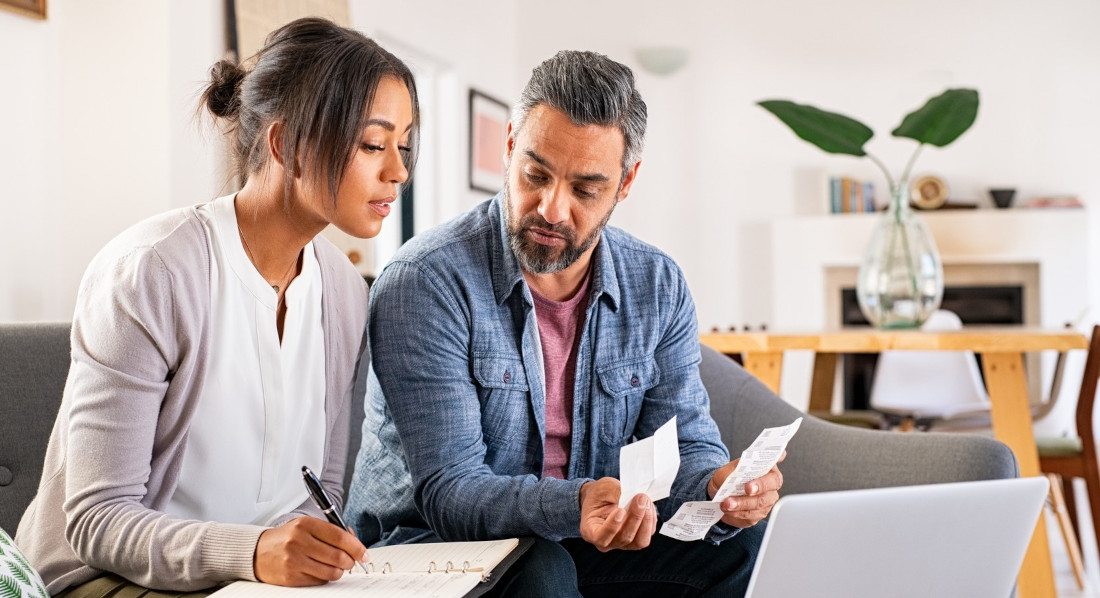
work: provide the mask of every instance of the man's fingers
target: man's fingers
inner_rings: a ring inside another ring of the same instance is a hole
[[[729,497],[724,500],[719,508],[727,513],[739,513],[753,511],[761,509],[770,510],[778,500],[778,492],[772,491],[756,496],[745,496]]]
[[[754,496],[772,491],[778,491],[782,486],[783,478],[778,468],[774,468],[766,474],[755,480],[748,482],[745,486],[746,495]]]
[[[635,536],[632,548],[639,549],[643,549],[649,546],[652,537],[656,530],[657,515],[655,507],[651,503]]]
[[[620,530],[616,535],[611,548],[622,548],[630,546],[633,542],[650,509],[650,502],[647,496],[643,494],[639,494],[633,498],[630,504],[628,505],[627,516]]]
[[[597,529],[592,542],[598,549],[604,552],[614,548],[613,543],[617,535],[622,528],[627,517],[627,512],[620,508],[615,508]]]

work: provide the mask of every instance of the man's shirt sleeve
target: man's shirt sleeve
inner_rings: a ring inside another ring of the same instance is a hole
[[[486,445],[482,435],[481,406],[470,363],[470,322],[479,315],[456,297],[457,290],[437,279],[435,274],[412,262],[392,262],[372,290],[370,314],[370,340],[375,372],[399,434],[412,479],[415,506],[437,535],[448,541],[480,540],[532,534],[555,541],[579,535],[579,489],[587,479],[566,480],[540,479],[534,475],[504,476],[495,474],[485,462]]]

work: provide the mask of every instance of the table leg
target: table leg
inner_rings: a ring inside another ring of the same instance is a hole
[[[783,351],[775,352],[753,352],[744,354],[744,365],[745,369],[771,389],[774,393],[779,394],[782,369]]]
[[[984,353],[982,357],[983,369],[992,405],[992,420],[994,436],[1009,446],[1016,456],[1022,476],[1040,476],[1039,461],[1032,427],[1022,355],[1018,353]],[[1024,559],[1018,579],[1017,595],[1021,598],[1056,597],[1054,579],[1044,518],[1041,514]]]
[[[838,354],[834,353],[815,353],[808,412],[831,412],[837,361]]]

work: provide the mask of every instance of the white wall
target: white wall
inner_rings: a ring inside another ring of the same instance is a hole
[[[925,150],[915,172],[941,174],[952,188],[952,197],[991,205],[984,188],[1015,185],[1023,197],[1052,192],[1075,193],[1096,208],[1100,192],[1100,39],[1092,33],[1100,23],[1100,3],[1084,0],[1038,3],[1025,0],[929,0],[919,3],[864,0],[680,3],[674,14],[663,0],[600,2],[560,0],[551,12],[541,5],[523,3],[519,23],[539,22],[520,37],[519,64],[524,68],[562,48],[596,49],[639,69],[632,52],[645,45],[680,45],[691,52],[687,67],[666,79],[639,72],[639,85],[650,108],[650,131],[639,184],[612,220],[672,253],[684,267],[698,304],[701,327],[767,323],[773,318],[768,222],[780,217],[824,211],[825,199],[819,183],[829,173],[845,173],[885,183],[867,160],[828,156],[801,140],[754,102],[768,98],[789,98],[856,116],[877,131],[869,147],[897,172],[902,169],[913,143],[888,136],[904,115],[947,86],[973,86],[983,95],[976,126],[949,148]],[[1081,278],[1097,299],[1098,278],[1082,271]],[[1097,208],[1088,212],[1094,229],[1100,228]]]
[[[982,107],[975,127],[950,148],[926,151],[916,170],[945,176],[956,198],[975,198],[989,206],[984,187],[1017,186],[1022,197],[1051,192],[1075,192],[1093,207],[1100,196],[1100,40],[1100,4],[1090,0],[928,0],[920,4],[863,0],[746,2],[700,1],[671,5],[663,0],[561,0],[552,5],[508,1],[350,0],[353,24],[401,50],[423,57],[439,69],[443,112],[432,125],[443,129],[433,155],[441,168],[428,197],[432,221],[445,220],[486,196],[466,188],[466,92],[472,86],[512,103],[534,64],[564,48],[600,50],[634,67],[650,110],[650,130],[642,171],[630,199],[620,207],[612,221],[670,252],[684,267],[698,303],[701,327],[766,323],[773,317],[768,223],[776,218],[822,211],[825,202],[817,184],[830,172],[875,179],[878,175],[865,160],[828,157],[798,139],[753,102],[770,97],[788,97],[855,115],[879,131],[870,147],[898,171],[912,146],[887,134],[904,114],[947,86],[974,86],[982,92]],[[0,12],[0,49],[7,58],[0,62],[0,200],[5,208],[0,223],[0,320],[69,319],[80,274],[96,250],[125,226],[166,208],[198,202],[226,190],[217,134],[200,137],[191,118],[197,89],[223,46],[223,0],[52,0],[47,22]],[[632,51],[646,45],[682,45],[691,52],[683,71],[663,78],[639,70]],[[1081,273],[1096,303],[1100,279]],[[1093,230],[1100,230],[1100,208],[1087,212]]]
[[[422,140],[418,168],[415,174],[415,228],[418,233],[457,215],[492,195],[470,189],[468,183],[468,95],[471,87],[509,104],[518,96],[521,81],[516,77],[515,49],[519,34],[514,26],[517,3],[507,0],[464,0],[449,2],[422,0],[391,2],[376,0],[351,0],[351,23],[407,62],[417,77],[422,113]],[[342,248],[353,247],[370,256],[369,264],[359,266],[366,273],[376,274],[400,244],[400,215],[396,210],[375,240],[359,241],[342,234],[330,235]]]
[[[426,147],[421,150],[438,156],[442,179],[436,192],[443,197],[423,196],[419,187],[417,200],[426,199],[440,208],[433,224],[455,216],[492,195],[468,189],[467,177],[469,157],[466,142],[468,127],[468,89],[472,87],[510,104],[518,95],[523,79],[517,77],[516,49],[520,36],[515,25],[517,8],[521,3],[508,0],[405,0],[401,2],[382,0],[351,0],[352,24],[376,38],[380,43],[408,61],[414,70],[424,67],[437,69],[440,80],[439,99],[447,104],[440,113],[425,116],[425,126],[445,127],[441,147]]]
[[[0,11],[0,74],[6,92],[0,95],[0,169],[0,196],[5,216],[0,222],[0,264],[4,264],[0,293],[0,320],[69,320],[84,267],[105,242],[132,223],[170,207],[199,202],[215,193],[217,168],[199,148],[203,143],[190,119],[194,104],[194,81],[200,81],[225,42],[216,39],[225,28],[219,1],[178,3],[119,0],[108,2],[51,0],[46,22]]]

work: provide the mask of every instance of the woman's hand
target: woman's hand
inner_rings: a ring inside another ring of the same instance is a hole
[[[254,557],[254,572],[258,580],[265,583],[286,586],[303,586],[320,585],[338,579],[357,562],[368,562],[367,551],[363,544],[350,533],[327,521],[303,515],[281,526],[267,530],[260,535]]]

